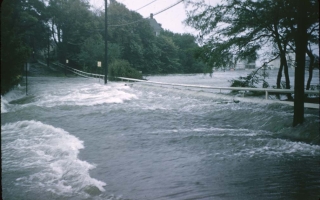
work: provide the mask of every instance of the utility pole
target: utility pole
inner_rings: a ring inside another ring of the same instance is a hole
[[[28,94],[28,88],[27,90],[28,86],[28,78],[27,80],[28,76],[28,72],[27,74],[28,70],[28,63],[25,63],[25,69],[26,83],[26,97]]]
[[[66,77],[66,71],[69,60],[67,58],[66,61],[66,65],[64,67],[64,71]]]
[[[297,66],[295,69],[294,93],[294,112],[293,125],[294,127],[304,122],[304,92],[305,60],[307,45],[308,38],[307,33],[307,26],[305,22],[307,21],[307,7],[308,1],[300,0],[298,2],[298,8],[297,12],[299,17],[297,23],[297,32],[295,36],[296,52],[296,58]]]
[[[105,72],[104,83],[107,84],[108,67],[108,61],[107,56],[108,52],[107,43],[107,23],[108,25],[107,21],[108,23],[107,10],[107,0],[105,0]]]
[[[47,54],[47,66],[49,69],[49,64],[50,50],[50,32],[48,32],[48,41]]]

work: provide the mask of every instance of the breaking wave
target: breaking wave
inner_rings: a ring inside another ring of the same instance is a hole
[[[20,175],[15,178],[14,185],[21,187],[25,187],[32,192],[40,192],[49,195],[60,195],[69,196],[79,195],[85,197],[92,195],[92,193],[99,194],[104,191],[105,183],[90,177],[89,170],[96,168],[93,164],[83,161],[78,158],[79,150],[84,148],[82,141],[65,131],[59,128],[44,124],[38,121],[20,121],[18,122],[6,124],[1,127],[2,143],[2,159],[3,177],[5,178],[7,174],[15,173]],[[10,187],[6,184],[7,188],[3,188],[5,194]]]

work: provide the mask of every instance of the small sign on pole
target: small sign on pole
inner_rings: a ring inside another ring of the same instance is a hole
[[[101,67],[101,61],[97,61],[97,67]],[[99,84],[100,82],[100,77],[98,78],[99,80]]]
[[[70,60],[66,59],[66,64],[64,68],[65,70],[64,69],[65,73],[65,77],[66,75],[66,67],[67,69],[66,65],[67,65],[69,61]]]
[[[25,73],[26,79],[26,95],[28,95],[28,75],[29,67],[29,63],[26,63],[25,66],[25,71],[26,75]]]

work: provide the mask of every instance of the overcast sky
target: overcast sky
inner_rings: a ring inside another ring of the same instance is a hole
[[[159,14],[154,17],[158,23],[162,24],[162,27],[171,31],[175,33],[188,33],[195,34],[198,32],[191,28],[184,25],[183,22],[186,18],[185,6],[183,2]],[[156,0],[156,1],[145,7],[137,11],[139,13],[144,17],[150,16],[150,13],[155,13],[164,9],[178,2],[178,0]],[[117,0],[118,2],[122,3],[130,10],[136,10],[155,0]],[[104,0],[90,0],[91,4],[96,8],[104,9]],[[208,3],[212,4],[221,0],[204,0]]]

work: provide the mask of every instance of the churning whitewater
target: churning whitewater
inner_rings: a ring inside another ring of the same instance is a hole
[[[201,95],[201,92],[179,88],[153,86],[136,83],[111,82],[106,85],[96,79],[40,77],[30,77],[28,85],[29,95],[25,96],[25,85],[19,86],[1,98],[2,198],[4,199],[57,199],[119,199],[141,200],[162,199],[286,199],[316,199],[320,197],[319,164],[320,151],[319,140],[319,113],[317,109],[305,109],[305,123],[296,128],[291,127],[293,112],[293,107],[281,104],[265,104],[241,100],[237,95],[223,95],[209,90],[210,95]],[[147,77],[151,80],[183,83],[194,84],[228,86],[221,80],[240,75],[232,74],[241,72],[224,72],[215,79],[205,75],[180,75]]]
[[[93,165],[78,159],[79,150],[83,148],[83,142],[61,129],[35,121],[18,121],[20,122],[6,124],[2,128],[2,140],[5,143],[2,148],[2,154],[3,158],[2,163],[6,173],[19,174],[24,174],[26,169],[31,173],[25,176],[17,177],[15,185],[19,187],[27,187],[32,190],[39,191],[41,196],[41,190],[47,190],[59,195],[69,196],[74,192],[81,194],[81,190],[92,187],[95,187],[101,191],[104,191],[103,187],[106,184],[90,177],[89,170],[94,168]]]

